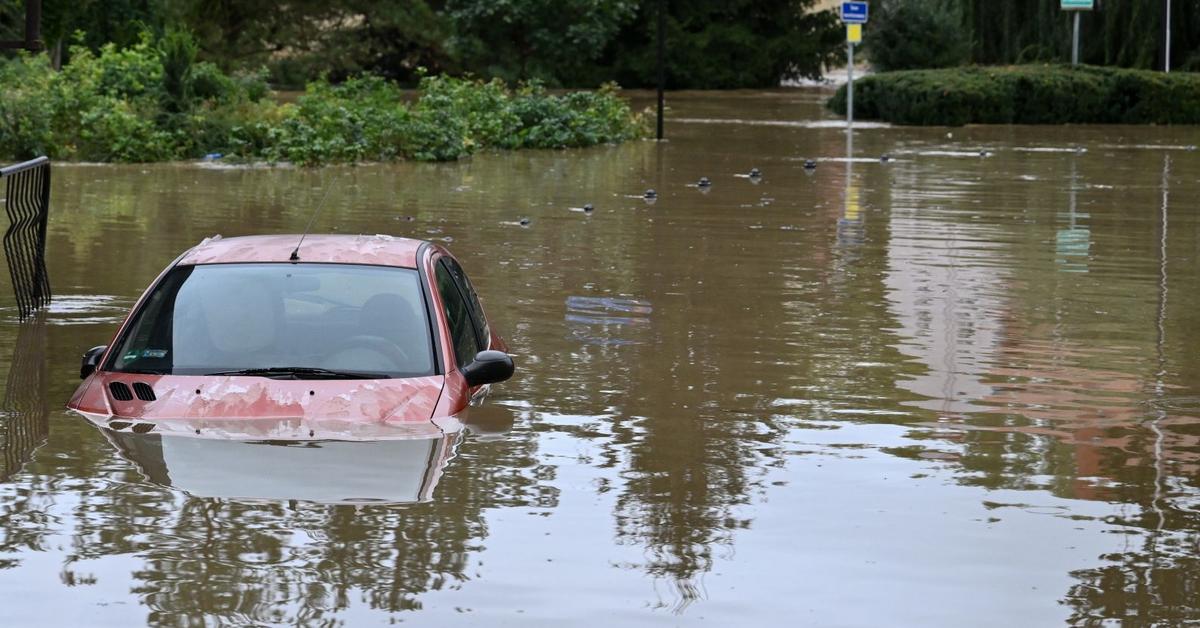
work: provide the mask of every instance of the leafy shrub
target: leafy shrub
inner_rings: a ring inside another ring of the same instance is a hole
[[[970,43],[964,27],[959,3],[945,0],[884,0],[866,29],[864,45],[872,63],[878,70],[885,71],[950,67],[965,64],[970,58]]]
[[[15,158],[22,159],[45,154],[56,158],[61,154],[55,137],[53,115],[46,97],[51,92],[50,85],[51,71],[43,59],[22,56],[0,66],[0,84],[5,86],[0,93],[0,149]]]
[[[438,76],[423,76],[415,100],[409,105],[396,84],[369,74],[335,86],[323,81],[311,83],[295,105],[286,107],[280,124],[268,132],[265,158],[312,165],[325,162],[406,159],[433,161],[453,160],[468,156],[480,148],[563,148],[629,140],[644,134],[641,118],[633,114],[612,85],[593,92],[578,92],[560,96],[550,95],[539,85],[525,85],[512,92],[500,80],[484,81]]]
[[[1162,73],[1149,71],[1090,66],[1030,65],[888,72],[868,76],[855,82],[855,116],[864,119],[878,119],[905,125],[959,125],[973,123],[1010,124],[1200,124],[1200,75],[1184,72]],[[844,116],[846,108],[846,89],[844,85],[827,104],[832,110]]]
[[[247,160],[285,161],[307,165],[335,162],[382,161],[405,158],[421,160],[455,160],[482,148],[552,148],[624,141],[644,134],[641,117],[633,114],[612,85],[595,92],[550,95],[540,85],[525,85],[511,91],[503,82],[432,76],[423,77],[414,100],[393,82],[368,74],[334,85],[325,80],[313,82],[294,104],[279,104],[270,99],[263,73],[229,77],[213,64],[196,61],[196,46],[187,33],[172,31],[156,42],[148,36],[123,51],[110,45],[93,54],[84,49],[72,49],[71,61],[61,73],[52,70],[44,56],[24,56],[0,65],[0,80],[7,88],[0,93],[0,158],[25,158],[44,153],[56,158],[104,161],[153,161],[193,158],[216,152]]]

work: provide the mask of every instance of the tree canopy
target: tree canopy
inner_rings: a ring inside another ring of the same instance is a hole
[[[199,45],[198,57],[229,71],[268,68],[273,82],[298,86],[321,75],[337,81],[366,71],[415,84],[420,69],[514,80],[537,80],[549,85],[592,86],[617,79],[626,86],[654,85],[658,0],[277,0],[44,0],[43,36],[48,46],[68,52],[67,45],[79,41],[94,51],[110,41],[120,47],[134,45],[143,29],[160,35],[171,29],[192,31]],[[783,77],[819,76],[823,65],[841,57],[841,30],[832,12],[813,12],[816,0],[668,0],[668,82],[674,87],[760,87],[777,85]],[[0,32],[15,30],[22,22],[23,0],[0,0]]]
[[[1067,61],[1071,55],[1072,15],[1060,9],[1060,0],[871,0],[875,14],[867,31],[867,46],[879,48],[882,44],[872,44],[871,36],[896,27],[883,24],[884,14],[898,9],[940,14],[919,19],[926,22],[951,16],[962,37],[969,42],[969,53],[962,60],[980,64],[1008,64],[1034,62]],[[1080,61],[1086,64],[1143,69],[1162,69],[1165,43],[1165,6],[1158,0],[1103,0],[1096,3],[1098,9],[1082,13]],[[1175,1],[1171,5],[1172,40],[1171,45],[1172,69],[1200,71],[1200,2]],[[933,67],[944,64],[945,59],[919,60],[924,53],[908,42],[905,48],[913,53],[913,59],[899,62],[895,67]],[[891,50],[882,54],[890,61],[895,60],[896,54]]]

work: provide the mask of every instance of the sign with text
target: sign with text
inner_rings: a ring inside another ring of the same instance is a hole
[[[1095,6],[1095,0],[1060,0],[1060,6],[1062,10],[1074,10],[1078,11],[1083,10],[1087,11],[1094,10]]]
[[[846,23],[847,33],[847,42],[853,44],[862,43],[862,24],[858,23]]]
[[[868,20],[868,2],[854,1],[856,2],[843,2],[841,6],[841,18],[843,22],[848,23],[865,24]]]

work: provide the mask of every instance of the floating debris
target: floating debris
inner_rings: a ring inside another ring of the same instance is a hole
[[[568,296],[565,301],[566,310],[565,321],[572,337],[578,342],[595,345],[621,345],[638,344],[645,340],[645,332],[650,326],[653,307],[649,301],[631,298],[600,296]]]

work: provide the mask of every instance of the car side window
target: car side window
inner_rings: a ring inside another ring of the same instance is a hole
[[[457,363],[461,367],[473,362],[479,346],[470,317],[468,306],[451,274],[442,263],[435,265],[435,275],[438,290],[444,305],[446,317],[449,325]]]
[[[476,334],[479,343],[478,347],[481,351],[487,349],[490,343],[490,332],[485,315],[477,294],[459,263],[452,258],[444,258],[442,263],[446,264],[466,300],[470,315]]]

